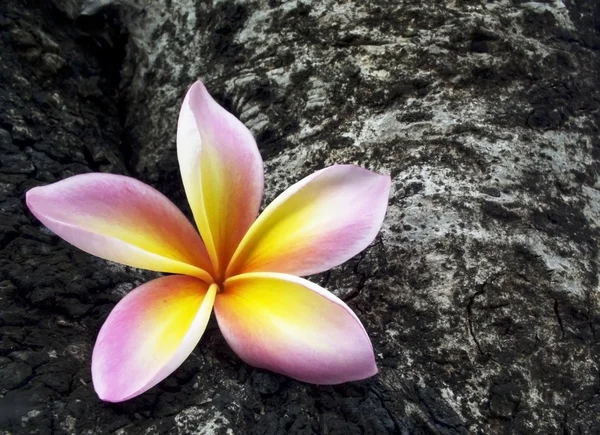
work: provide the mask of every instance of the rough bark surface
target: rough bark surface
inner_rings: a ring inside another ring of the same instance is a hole
[[[496,1],[339,0],[305,1],[258,0],[111,2],[3,0],[0,12],[0,431],[6,434],[507,434],[511,433],[600,434],[600,289],[599,284],[600,200],[600,8],[596,0]],[[146,394],[122,404],[104,404],[97,399],[90,380],[91,349],[102,322],[122,295],[156,275],[108,263],[73,249],[41,226],[24,207],[24,191],[77,173],[96,171],[130,174],[157,187],[189,214],[174,154],[177,113],[186,88],[200,76],[216,98],[253,130],[265,161],[267,202],[299,178],[330,164],[352,162],[393,176],[389,213],[377,241],[361,255],[330,272],[312,278],[345,299],[365,324],[375,347],[380,373],[371,380],[333,387],[307,385],[245,365],[229,350],[214,321],[197,349],[176,373]]]

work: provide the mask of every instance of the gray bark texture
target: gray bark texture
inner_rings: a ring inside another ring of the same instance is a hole
[[[2,0],[0,16],[0,434],[342,434],[600,434],[600,292],[598,267],[600,234],[600,6],[597,0],[288,0],[151,0],[146,2]],[[112,264],[76,250],[43,228],[24,206],[25,190],[89,170],[128,174],[157,187],[190,216],[178,170],[175,148],[177,115],[186,89],[200,77],[217,100],[252,129],[265,162],[267,203],[296,180],[333,163],[355,163],[393,177],[388,213],[381,234],[364,253],[325,274],[309,278],[344,298],[362,320],[373,342],[380,373],[372,379],[331,387],[309,385],[245,365],[228,347],[213,320],[194,353],[172,376],[142,396],[121,404],[102,404],[93,391],[90,372],[91,352],[97,333],[112,307],[130,290],[157,275]]]

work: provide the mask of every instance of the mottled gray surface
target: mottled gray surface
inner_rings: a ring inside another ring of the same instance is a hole
[[[106,7],[87,1],[82,15],[78,1],[29,2],[8,1],[0,9],[0,249],[0,428],[11,434],[395,434],[519,433],[600,434],[599,327],[600,294],[598,263],[600,212],[600,8],[595,0],[561,1],[419,1],[415,0],[221,1],[120,2]],[[94,338],[109,310],[127,291],[155,275],[107,263],[73,249],[41,227],[23,206],[26,189],[85,171],[129,173],[159,188],[189,214],[178,172],[174,143],[177,113],[187,87],[200,76],[218,101],[238,116],[256,136],[265,164],[268,201],[296,180],[331,163],[353,162],[393,177],[391,205],[381,235],[365,253],[326,274],[312,278],[344,298],[364,322],[374,344],[381,373],[371,380],[335,387],[311,386],[244,365],[229,349],[214,323],[193,355],[172,377],[140,397],[120,405],[102,405],[91,389],[89,367]]]

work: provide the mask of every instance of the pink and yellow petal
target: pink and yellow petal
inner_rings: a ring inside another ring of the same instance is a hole
[[[226,277],[248,272],[277,272],[298,275],[309,275],[327,270],[346,261],[367,247],[378,233],[386,212],[390,187],[390,178],[352,165],[335,165],[314,173],[287,189],[266,208],[249,230],[235,253],[227,270]]]
[[[217,277],[221,278],[231,256],[245,233],[257,216],[261,201],[264,182],[262,160],[254,139],[251,133],[241,122],[215,102],[202,83],[198,81],[189,90],[184,100],[180,113],[177,138],[178,157],[183,181],[188,199],[200,232],[207,246]]]
[[[250,273],[233,277],[226,281],[224,291],[219,294],[215,302],[215,312],[221,330],[228,343],[241,359],[251,365],[277,372],[302,381],[317,384],[333,384],[362,379],[372,376],[377,372],[372,346],[365,330],[357,317],[346,304],[334,295],[317,285],[298,277],[275,273]]]
[[[92,377],[95,390],[102,400],[113,402],[123,401],[143,393],[164,379],[183,363],[196,346],[204,332],[212,310],[217,287],[188,276],[172,275],[151,281],[135,289],[119,302],[110,314],[100,331],[93,353],[92,362]]]
[[[210,281],[211,264],[204,245],[197,232],[177,207],[163,195],[151,187],[132,178],[113,174],[92,173],[74,176],[46,186],[34,188],[27,192],[26,201],[30,210],[42,223],[59,236],[82,250],[105,259],[136,267],[165,272],[193,275]]]

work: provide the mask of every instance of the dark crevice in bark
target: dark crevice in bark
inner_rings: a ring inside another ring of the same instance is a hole
[[[563,323],[560,315],[559,308],[559,303],[557,299],[555,299],[554,302],[553,309],[556,316],[557,322],[560,328],[561,334],[563,338],[565,334],[565,332],[563,327]]]

